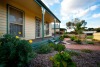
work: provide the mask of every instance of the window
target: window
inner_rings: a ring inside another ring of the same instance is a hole
[[[23,11],[20,10],[11,6],[8,6],[9,13],[8,16],[9,29],[9,33],[12,35],[16,35],[22,37],[23,37],[23,27],[24,29],[23,24],[24,26],[23,21],[23,15],[24,15]]]
[[[49,35],[49,23],[46,23],[46,35]]]
[[[36,24],[36,28],[35,33],[36,31],[36,37],[40,37],[40,28],[41,30],[40,25],[40,21],[41,23],[40,18],[36,17],[35,20]]]

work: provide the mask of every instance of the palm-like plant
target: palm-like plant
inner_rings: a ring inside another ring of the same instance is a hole
[[[74,29],[75,31],[79,36],[80,39],[80,34],[82,33],[84,29],[86,24],[88,23],[84,21],[86,20],[82,20],[82,21],[76,23]],[[83,26],[83,27],[82,28],[82,26]]]
[[[86,24],[88,23],[84,21],[86,20],[81,20],[81,22],[78,18],[74,18],[76,19],[72,22],[70,22],[70,21],[66,23],[66,25],[68,28],[73,27],[76,33],[80,36],[80,35],[84,29]]]

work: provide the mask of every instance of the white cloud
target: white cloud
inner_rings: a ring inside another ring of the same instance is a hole
[[[91,6],[90,9],[90,10],[94,10],[98,8],[100,5],[93,5],[95,6]]]
[[[93,18],[100,18],[100,13],[92,15]]]
[[[99,7],[99,5],[93,5],[93,6],[91,6],[95,2],[95,0],[64,0],[61,2],[61,11],[60,12],[61,12],[62,20],[68,20],[68,19],[76,18],[77,17],[77,18],[80,18],[88,14],[90,11],[96,10]],[[90,7],[89,7],[90,6]]]
[[[60,3],[60,1],[58,0],[42,0],[44,4],[45,3],[48,7],[54,5],[56,3]]]

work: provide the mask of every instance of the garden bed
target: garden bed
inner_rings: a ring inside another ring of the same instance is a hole
[[[78,42],[73,41],[69,38],[65,38],[64,41],[68,42],[66,44],[68,43],[78,45],[99,45],[100,47],[100,42],[98,41],[93,41],[90,39],[85,40],[87,41],[81,41],[81,44],[76,43]]]
[[[75,55],[71,56],[72,60],[76,63],[77,67],[100,67],[100,51],[91,51],[90,53],[88,52],[84,52],[86,51],[82,52],[81,50],[72,50],[78,53],[80,55]],[[50,57],[55,55],[57,53],[55,50],[54,52],[46,54],[38,54],[36,58],[31,61],[29,65],[31,67],[53,67],[52,64],[51,60],[50,62]]]
[[[53,67],[52,64],[51,60],[50,62],[50,57],[54,56],[57,52],[58,51],[54,51],[54,52],[46,54],[38,54],[36,58],[35,58],[30,62],[29,67]]]
[[[80,52],[80,55],[78,56],[73,56],[72,59],[77,65],[77,67],[100,67],[100,51],[93,51],[89,53],[84,52]],[[78,49],[78,51],[79,51],[79,50]]]

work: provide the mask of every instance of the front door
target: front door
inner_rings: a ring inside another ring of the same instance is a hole
[[[36,34],[36,38],[39,38],[40,36],[40,19],[38,18],[36,18],[36,26],[35,24],[36,28],[36,32],[35,30]]]

